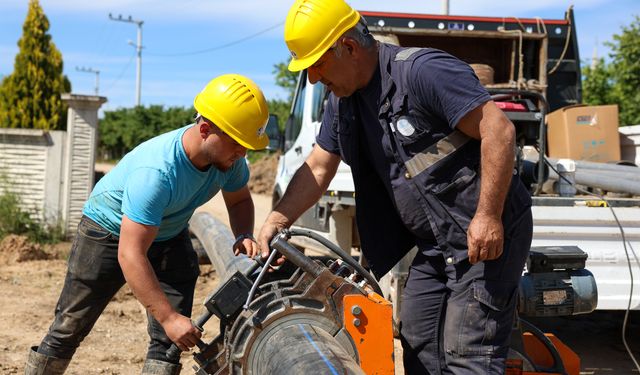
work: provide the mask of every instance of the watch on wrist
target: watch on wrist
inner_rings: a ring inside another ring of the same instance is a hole
[[[255,242],[255,239],[252,234],[248,233],[244,233],[239,235],[238,235],[235,240],[234,244],[239,242],[245,239],[250,239]]]

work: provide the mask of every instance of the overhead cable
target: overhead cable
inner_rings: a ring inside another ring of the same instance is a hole
[[[105,93],[110,91],[115,85],[122,77],[129,67],[131,63],[136,56],[136,54],[132,54],[129,60],[115,80],[111,82],[111,83],[106,90],[104,90]]]
[[[282,21],[277,24],[271,26],[267,28],[250,35],[221,45],[200,50],[191,51],[187,52],[162,54],[160,53],[147,52],[148,55],[164,57],[168,57],[185,56],[201,54],[210,52],[229,47],[238,44],[256,37],[279,27],[283,25],[285,21]]]

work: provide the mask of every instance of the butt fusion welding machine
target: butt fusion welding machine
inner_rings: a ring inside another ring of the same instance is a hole
[[[271,243],[272,252],[265,264],[270,264],[278,252],[289,260],[277,272],[265,272],[269,267],[258,260],[246,259],[248,266],[242,271],[237,271],[221,282],[218,287],[205,301],[205,313],[193,322],[200,329],[214,314],[219,320],[219,335],[207,343],[200,341],[194,354],[196,374],[260,374],[394,374],[394,326],[391,303],[385,299],[375,279],[355,259],[326,239],[310,231],[293,229],[280,232]],[[597,295],[594,277],[584,268],[586,254],[576,247],[532,248],[520,289],[518,309],[520,316],[548,316],[569,315],[590,312],[595,308]],[[520,317],[513,332],[506,373],[511,375],[556,374],[579,375],[579,358],[556,337],[539,331]],[[306,236],[314,239],[336,254],[339,259],[307,256],[287,241],[293,236]]]

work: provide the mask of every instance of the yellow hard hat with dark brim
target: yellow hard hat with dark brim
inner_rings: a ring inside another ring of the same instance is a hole
[[[347,31],[355,26],[360,19],[360,14],[342,0],[297,0],[290,9],[285,22],[284,38],[292,57],[287,69],[291,71],[299,71],[307,68],[312,65]]]
[[[269,143],[269,139],[265,132],[269,114],[267,104],[263,94],[259,87],[249,78],[236,74],[228,74],[213,78],[194,99],[194,106],[199,114],[211,121],[225,133],[247,149],[258,150],[266,148]]]

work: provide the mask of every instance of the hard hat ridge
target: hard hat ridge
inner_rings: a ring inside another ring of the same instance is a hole
[[[295,71],[303,70],[314,64],[338,39],[342,35],[357,24],[360,19],[359,13],[353,9],[343,0],[297,0],[290,9],[285,24],[285,41],[292,56],[288,70]]]
[[[213,78],[194,99],[194,107],[200,115],[210,120],[225,133],[246,148],[255,150],[264,148],[270,143],[265,131],[269,115],[266,101],[262,92],[258,86],[248,78],[237,74],[228,74]]]

